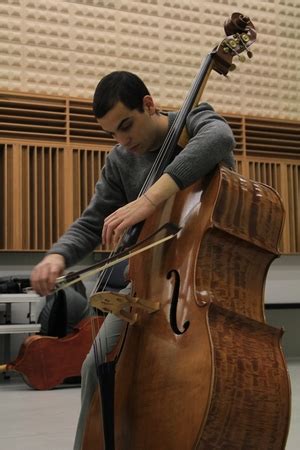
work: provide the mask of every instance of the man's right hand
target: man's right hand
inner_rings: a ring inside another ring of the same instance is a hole
[[[35,266],[31,274],[31,283],[32,289],[42,296],[45,296],[51,293],[55,288],[55,284],[56,278],[62,275],[64,271],[65,267],[65,260],[63,256],[59,254],[51,254],[46,256],[45,256],[41,262]]]

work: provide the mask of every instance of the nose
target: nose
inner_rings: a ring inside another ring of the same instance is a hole
[[[125,133],[119,132],[117,132],[115,136],[116,140],[122,145],[126,147],[130,146],[131,139],[129,135]]]

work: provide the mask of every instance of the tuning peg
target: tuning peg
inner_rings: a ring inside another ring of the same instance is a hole
[[[231,64],[229,67],[228,71],[232,72],[233,71],[236,69],[236,65],[235,64]]]
[[[253,53],[252,52],[248,50],[247,52],[247,56],[250,58],[254,57],[253,56]]]

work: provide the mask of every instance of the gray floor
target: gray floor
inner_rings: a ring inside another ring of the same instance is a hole
[[[0,450],[71,450],[74,436],[80,401],[80,389],[76,387],[63,387],[48,391],[35,391],[27,387],[19,376],[14,376],[9,380],[1,379],[0,386]],[[300,450],[300,360],[289,360],[288,364],[292,387],[292,418],[288,442],[286,450]]]

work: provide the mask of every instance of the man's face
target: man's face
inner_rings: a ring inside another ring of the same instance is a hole
[[[156,150],[159,131],[156,121],[154,120],[155,110],[154,106],[150,106],[144,105],[145,107],[143,112],[138,111],[137,109],[131,110],[126,107],[122,102],[118,102],[104,117],[96,119],[104,131],[108,132],[116,141],[125,147],[129,152],[133,152],[137,154],[143,154],[148,151]]]

